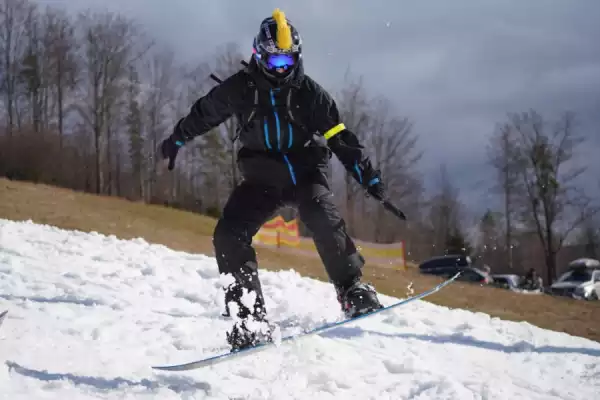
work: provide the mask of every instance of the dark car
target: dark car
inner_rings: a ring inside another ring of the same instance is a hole
[[[466,267],[470,267],[472,263],[470,256],[458,255],[448,255],[442,256],[434,257],[422,262],[419,266],[420,273],[440,274],[448,272],[449,274],[453,274]]]
[[[494,282],[490,275],[486,272],[473,266],[470,256],[460,255],[449,255],[431,258],[423,262],[419,266],[419,271],[424,274],[429,274],[444,277],[449,277],[461,271],[462,271],[462,275],[456,280],[488,284]]]

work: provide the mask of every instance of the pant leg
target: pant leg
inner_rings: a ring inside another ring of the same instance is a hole
[[[231,194],[214,231],[213,242],[219,270],[221,274],[231,274],[235,281],[225,288],[225,303],[229,313],[231,301],[238,306],[237,316],[243,319],[251,314],[257,317],[265,316],[264,300],[257,270],[258,268],[255,251],[252,245],[253,237],[264,223],[273,215],[280,205],[280,195],[276,189],[269,187],[253,185],[243,181]],[[243,298],[245,290],[256,296],[253,311],[244,304]]]
[[[336,205],[333,201],[333,195],[324,177],[317,179],[312,182],[307,182],[297,189],[296,200],[300,217],[312,233],[314,242],[331,282],[340,287],[348,287],[362,276],[361,269],[364,264],[364,259],[357,250],[353,241],[346,231],[345,223]]]

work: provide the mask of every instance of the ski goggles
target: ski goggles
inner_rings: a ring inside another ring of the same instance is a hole
[[[296,62],[295,57],[291,54],[273,54],[267,56],[265,60],[266,65],[271,69],[275,69],[282,68],[286,69],[292,67]]]
[[[286,70],[294,66],[297,61],[297,57],[293,54],[286,53],[266,54],[261,54],[254,51],[254,52],[261,61],[269,70],[274,71],[278,69],[282,68]]]

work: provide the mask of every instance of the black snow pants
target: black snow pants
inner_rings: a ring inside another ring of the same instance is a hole
[[[364,264],[364,259],[358,252],[352,240],[346,232],[345,223],[333,201],[333,196],[326,177],[323,173],[317,173],[314,178],[285,188],[281,188],[244,181],[233,190],[215,229],[213,240],[218,267],[221,274],[231,274],[235,281],[225,288],[225,303],[227,307],[233,301],[237,306],[237,317],[244,319],[250,314],[256,318],[262,319],[266,314],[264,299],[258,274],[256,254],[252,244],[253,237],[264,223],[273,216],[281,206],[290,205],[297,207],[300,218],[312,233],[314,242],[331,282],[336,286],[348,287],[361,277],[361,269]],[[249,310],[240,299],[247,291],[256,295],[253,310]]]

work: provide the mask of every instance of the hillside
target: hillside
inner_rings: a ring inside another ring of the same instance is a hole
[[[216,220],[191,213],[153,205],[148,205],[114,198],[97,196],[75,192],[50,186],[10,181],[0,178],[0,218],[15,220],[30,220],[63,228],[80,230],[86,232],[94,231],[124,239],[142,237],[150,243],[162,244],[176,250],[213,255],[211,235]],[[464,283],[459,283],[427,299],[434,304],[486,313],[494,317],[516,321],[526,321],[537,326],[600,341],[600,303],[584,302],[546,296],[522,295],[499,289],[486,288]],[[438,279],[421,275],[412,270],[400,271],[367,265],[365,275],[381,293],[396,297],[405,297],[410,283],[415,292],[434,286]],[[305,276],[321,279],[325,278],[322,266],[313,259],[283,255],[271,250],[258,249],[261,267],[272,271],[293,269]]]
[[[393,312],[360,321],[240,359],[194,371],[165,373],[153,370],[149,366],[188,362],[227,351],[225,332],[233,321],[222,317],[222,283],[213,258],[176,251],[139,240],[124,241],[102,235],[61,230],[54,227],[0,220],[0,308],[9,311],[0,329],[0,391],[6,399],[288,399],[459,399],[593,399],[598,392],[600,343],[523,324],[498,320],[482,313],[454,310],[419,301]],[[342,318],[335,296],[328,285],[290,271],[262,271],[270,318],[285,336]],[[391,304],[395,299],[382,295],[383,304]]]

